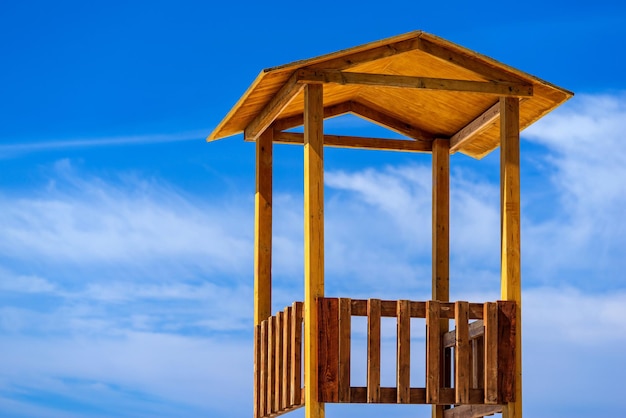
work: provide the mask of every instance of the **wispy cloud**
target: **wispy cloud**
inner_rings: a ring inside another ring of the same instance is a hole
[[[20,142],[4,144],[0,144],[0,159],[7,158],[11,158],[22,155],[39,152],[55,150],[84,148],[105,147],[144,144],[152,144],[196,140],[200,140],[206,135],[206,131],[195,131],[165,134],[154,134],[102,137],[62,139],[44,139],[28,142]]]

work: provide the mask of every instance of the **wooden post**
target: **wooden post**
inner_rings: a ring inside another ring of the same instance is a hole
[[[261,322],[271,316],[271,269],[272,247],[272,164],[273,130],[268,128],[258,139],[256,143],[256,178],[255,211],[254,263],[254,327],[260,326]],[[261,386],[260,381],[260,348],[257,344],[255,348],[255,357],[254,378],[255,382],[254,401],[254,416],[257,418],[263,415],[260,397]]]
[[[305,364],[304,368],[305,390],[305,418],[324,418],[324,404],[319,401],[318,368],[318,311],[317,298],[324,297],[324,255],[323,176],[323,85],[305,85],[304,134],[304,236],[305,297],[304,304],[305,313],[304,322]]]
[[[503,408],[503,418],[522,418],[521,335],[521,265],[520,188],[519,100],[515,98],[503,97],[500,100],[501,154],[501,299],[516,301],[517,313],[516,311],[517,327],[515,337],[516,350],[515,359],[515,373],[514,386],[515,400]]]
[[[432,145],[433,166],[432,183],[432,300],[449,301],[449,170],[449,141],[445,139],[435,139]],[[432,418],[443,418],[444,407],[440,405],[432,405]],[[448,320],[443,318],[440,322],[439,328],[442,335],[448,331]],[[441,384],[445,381],[444,376],[440,376]],[[442,349],[440,364],[444,361]],[[447,367],[441,367],[442,372]]]

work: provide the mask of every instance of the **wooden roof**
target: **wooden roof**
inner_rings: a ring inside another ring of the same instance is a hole
[[[324,141],[328,145],[429,152],[432,140],[436,138],[449,138],[451,152],[459,151],[476,158],[481,158],[499,146],[499,96],[512,96],[520,98],[520,129],[524,129],[571,97],[573,93],[485,56],[425,32],[416,31],[325,55],[263,70],[253,83],[206,140],[211,141],[243,132],[245,140],[254,140],[271,125],[276,133],[302,124],[304,108],[303,86],[307,83],[324,83],[324,113],[327,118],[350,112],[405,135],[407,140],[385,140],[381,139],[329,136]],[[274,137],[277,142],[302,142],[298,134],[280,133]]]

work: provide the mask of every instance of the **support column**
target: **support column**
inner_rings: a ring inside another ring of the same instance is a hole
[[[449,182],[450,174],[449,151],[449,139],[435,139],[432,145],[432,227],[432,300],[449,301]],[[443,375],[450,371],[449,366],[451,359],[445,357],[442,350],[441,369],[440,384],[444,384],[449,377]],[[432,405],[432,418],[442,418],[444,409],[443,405]],[[440,331],[441,335],[449,331],[448,319],[440,320]]]
[[[323,192],[324,188],[323,179],[323,86],[319,84],[310,84],[305,86],[304,127],[304,239],[305,295],[304,299],[305,315],[304,319],[305,389],[305,418],[324,418],[324,404],[319,401],[318,366],[318,316],[317,299],[324,296],[324,231]]]
[[[260,344],[260,323],[271,315],[271,272],[272,250],[272,171],[273,131],[270,126],[256,141],[256,178],[255,211],[254,258],[254,314],[255,336],[254,361],[254,418],[260,417],[261,374],[260,365],[261,360],[259,342]]]
[[[515,301],[517,310],[516,315],[517,320],[515,342],[515,400],[503,408],[503,418],[522,418],[522,365],[521,350],[522,346],[521,333],[521,261],[520,166],[519,102],[518,98],[502,97],[500,101],[501,151],[501,299]]]

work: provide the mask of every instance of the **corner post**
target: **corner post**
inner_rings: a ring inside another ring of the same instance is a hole
[[[254,417],[258,418],[261,414],[260,409],[261,384],[260,355],[260,323],[271,315],[271,289],[272,235],[272,178],[273,150],[273,131],[270,126],[256,141],[256,173],[254,249],[254,323],[255,327],[254,370]]]
[[[304,368],[305,404],[305,418],[324,418],[324,404],[319,401],[318,362],[319,349],[318,344],[318,308],[317,299],[324,296],[324,202],[323,193],[324,189],[323,176],[323,84],[306,84],[304,93],[305,97],[304,114],[304,242],[305,293],[304,302],[305,313],[304,322],[304,344],[305,364]]]
[[[449,301],[449,180],[450,174],[449,139],[435,139],[432,144],[432,277],[432,300]],[[442,373],[440,380],[442,386],[450,376],[444,376],[451,368],[445,364],[451,360],[445,356],[442,349],[441,355]],[[432,418],[443,418],[444,405],[432,405]],[[440,334],[445,334],[449,329],[448,319],[442,319],[440,323]]]
[[[515,370],[514,387],[515,401],[504,406],[503,413],[503,418],[522,418],[522,383],[521,330],[521,221],[520,198],[520,155],[519,102],[518,98],[500,97],[501,158],[501,299],[515,301],[517,322],[515,338]]]

